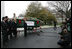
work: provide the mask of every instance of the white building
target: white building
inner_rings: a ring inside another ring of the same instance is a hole
[[[62,21],[62,16],[58,15],[60,14],[58,13],[54,10],[52,10],[52,12],[55,16],[57,20],[58,23],[61,23]],[[63,22],[64,22],[66,17],[65,16],[64,14],[63,16]]]

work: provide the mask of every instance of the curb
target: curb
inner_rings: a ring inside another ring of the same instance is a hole
[[[55,26],[41,26],[41,28],[50,28]],[[59,27],[61,26],[56,26]]]

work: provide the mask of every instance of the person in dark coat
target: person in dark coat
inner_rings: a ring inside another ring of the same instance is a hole
[[[9,28],[10,26],[9,31],[10,39],[12,39],[13,27],[13,20],[12,18],[9,22]]]
[[[70,34],[71,29],[70,31],[70,25],[71,27],[70,20],[71,22],[70,18],[67,18],[67,29]]]
[[[7,39],[8,39],[7,33],[9,30],[7,27],[7,25],[5,21],[6,21],[6,18],[4,17],[3,16],[1,24],[2,34],[3,41],[3,45],[4,47],[7,43]]]
[[[16,39],[17,35],[17,26],[16,19],[14,19],[13,24],[13,34],[15,37]]]
[[[58,42],[59,45],[63,47],[67,47],[70,43],[70,39],[71,39],[70,33],[68,33],[67,29],[64,29],[63,31],[63,35],[62,33],[61,38]]]
[[[57,27],[56,26],[56,21],[54,21],[54,29],[55,31]]]
[[[27,24],[24,19],[24,37],[28,36],[27,35]]]
[[[7,29],[9,30],[8,32],[7,30],[7,41],[8,39],[8,35],[11,33],[9,32],[10,30],[8,29],[10,29],[10,25],[8,16],[5,16],[6,20],[7,21],[5,21],[7,25]]]

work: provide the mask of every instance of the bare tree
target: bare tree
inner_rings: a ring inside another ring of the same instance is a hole
[[[62,19],[64,14],[66,17],[70,17],[71,15],[71,11],[70,13],[71,9],[71,1],[51,1],[53,2],[48,2],[49,6],[50,6],[54,7],[57,12],[61,14],[59,15],[62,15]]]

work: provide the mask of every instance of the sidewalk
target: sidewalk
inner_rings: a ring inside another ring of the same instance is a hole
[[[48,28],[53,27],[55,26],[44,25],[46,26],[41,26],[41,28]],[[57,25],[57,27],[60,27],[60,25]]]

